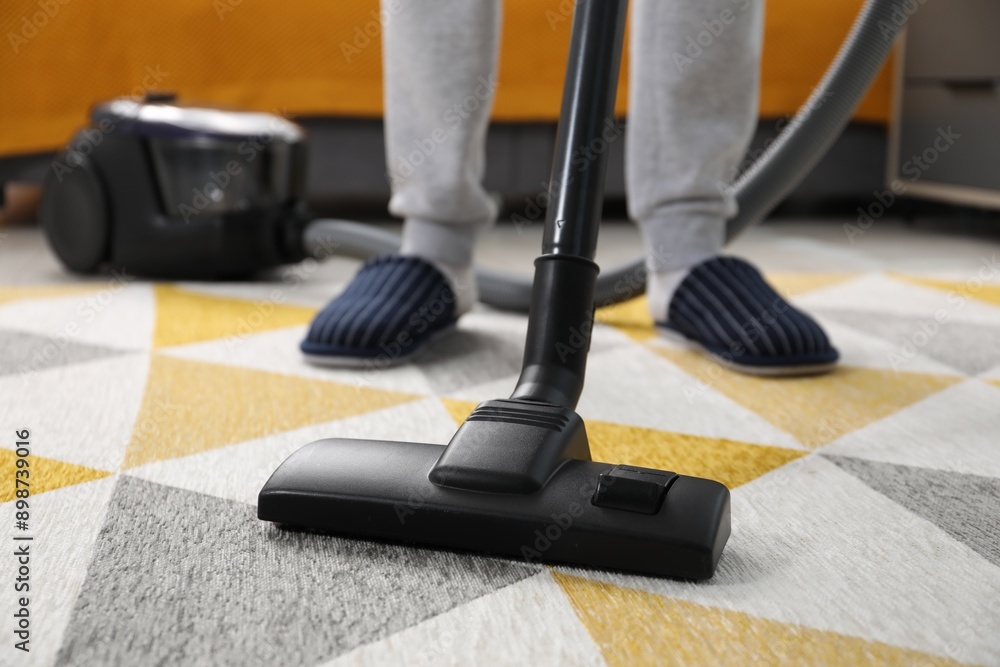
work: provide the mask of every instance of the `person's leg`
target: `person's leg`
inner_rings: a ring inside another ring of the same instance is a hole
[[[500,0],[413,0],[385,26],[383,38],[386,159],[392,191],[389,212],[405,219],[401,252],[433,261],[456,280],[463,311],[471,307],[471,268],[475,239],[496,220],[497,207],[482,185],[485,166],[485,142],[495,87],[501,16]]]
[[[726,220],[736,214],[736,203],[729,187],[756,127],[764,0],[635,0],[632,11],[630,99],[627,144],[627,192],[630,216],[639,224],[647,249],[647,293],[651,314],[658,323],[683,334],[721,358],[743,366],[759,363],[766,367],[821,366],[837,359],[819,325],[784,302],[754,269],[741,260],[718,257],[723,247]]]
[[[725,190],[749,144],[757,118],[757,108],[763,0],[679,0],[671,2],[636,0],[632,8],[629,107],[627,142],[627,191],[630,216],[638,223],[650,252],[648,264],[652,272],[663,274],[683,270],[721,252],[726,220],[736,212],[735,199]],[[664,313],[670,294],[652,279],[649,289],[651,307],[655,313]]]
[[[501,13],[500,0],[402,0],[383,27],[386,158],[391,189],[390,212],[405,219],[401,253],[374,259],[364,265],[347,289],[317,315],[301,348],[314,361],[342,365],[386,364],[406,359],[421,349],[435,333],[449,325],[472,307],[475,297],[471,266],[475,239],[496,220],[497,208],[481,184],[485,162],[485,139],[495,87]]]

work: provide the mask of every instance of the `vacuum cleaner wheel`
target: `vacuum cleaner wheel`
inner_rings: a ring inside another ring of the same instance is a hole
[[[67,171],[50,171],[46,178],[40,212],[41,223],[50,244],[61,261],[72,270],[83,273],[94,273],[108,258],[110,225],[103,191],[93,162],[82,156],[77,164]]]

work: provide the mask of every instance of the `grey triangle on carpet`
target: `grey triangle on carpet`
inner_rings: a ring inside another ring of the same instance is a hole
[[[415,362],[436,394],[442,395],[499,378],[518,374],[521,368],[524,343],[523,339],[474,331],[467,331],[460,328],[448,337],[429,346],[427,351]]]
[[[32,333],[7,329],[0,329],[0,376],[26,373],[124,354],[130,351],[90,344],[76,342],[65,338],[44,336]]]
[[[828,459],[875,490],[937,526],[994,564],[1000,566],[1000,479],[873,461],[851,457],[824,455]]]
[[[498,559],[281,530],[258,520],[253,506],[162,485],[123,475],[119,481],[95,546],[94,555],[60,649],[58,663],[70,665],[119,664],[125,665],[182,664],[244,665],[315,664],[390,635],[542,571],[541,567]]]
[[[844,309],[831,309],[813,308],[811,312],[871,335],[899,344],[901,356],[907,343],[918,353],[946,364],[969,375],[976,375],[1000,364],[1000,328],[991,326],[953,320],[952,315],[941,324],[936,321],[933,312],[924,317],[892,315],[887,313]]]

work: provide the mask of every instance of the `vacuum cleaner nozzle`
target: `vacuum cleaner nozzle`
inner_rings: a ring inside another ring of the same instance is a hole
[[[291,456],[276,470],[259,494],[258,517],[278,524],[375,539],[491,553],[536,562],[554,562],[688,579],[711,578],[730,533],[730,491],[717,482],[656,470],[591,461],[583,421],[571,410],[541,403],[505,400],[481,403],[447,446],[386,441],[327,439],[310,443]]]

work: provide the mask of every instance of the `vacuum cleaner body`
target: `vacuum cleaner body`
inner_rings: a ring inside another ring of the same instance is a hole
[[[56,159],[44,182],[40,219],[50,244],[66,267],[85,274],[110,265],[138,275],[186,279],[235,277],[304,258],[301,239],[306,217],[299,211],[304,185],[305,151],[304,132],[291,122],[271,114],[178,106],[171,97],[152,97],[145,100],[118,99],[94,107],[89,127],[78,132]]]

